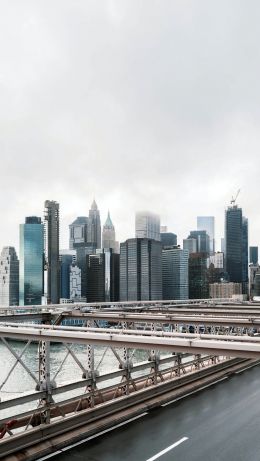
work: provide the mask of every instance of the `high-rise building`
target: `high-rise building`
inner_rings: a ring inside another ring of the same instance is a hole
[[[3,247],[0,257],[0,306],[15,306],[19,305],[19,261],[14,247]]]
[[[105,267],[104,270],[104,279],[105,293],[105,297],[104,301],[110,302],[115,301],[119,301],[119,254],[114,252],[111,248],[107,249],[103,248],[102,250],[97,250],[97,254],[103,254],[103,262]]]
[[[26,305],[41,305],[43,293],[43,283],[44,277],[43,273],[44,267],[44,228],[40,217],[33,216],[25,218],[25,224],[20,224],[20,259],[19,282],[19,303],[21,306]]]
[[[209,285],[208,276],[207,263],[208,253],[194,253],[189,255],[189,299],[207,299],[209,296]]]
[[[168,247],[162,250],[162,278],[163,300],[179,300],[188,299],[189,295],[188,267],[189,255],[189,251],[181,249],[178,247]]]
[[[87,302],[105,302],[105,255],[102,251],[101,253],[89,255],[87,257]]]
[[[242,219],[242,289],[244,294],[248,294],[248,269],[249,271],[248,264],[248,219],[244,217]]]
[[[45,213],[44,217],[45,221],[45,261],[47,272],[47,304],[58,304],[60,297],[60,272],[59,249],[59,206],[58,202],[46,200],[45,203]]]
[[[177,244],[177,235],[173,233],[169,232],[164,232],[160,234],[160,238],[162,245],[163,249],[165,247],[172,246],[176,246]]]
[[[225,238],[221,238],[221,251],[225,256],[225,249],[226,245],[225,242]]]
[[[101,247],[101,228],[100,213],[96,203],[94,199],[93,202],[90,211],[89,209],[88,228],[88,237],[87,239],[88,243],[96,249]]]
[[[228,274],[230,282],[242,283],[243,287],[243,293],[247,293],[248,273],[248,224],[247,219],[242,217],[242,209],[237,206],[234,203],[231,207],[230,205],[225,212],[225,253],[226,271]]]
[[[142,212],[137,212],[135,216],[135,234],[136,238],[144,238],[153,239],[159,241],[160,241],[160,219],[159,215],[146,211]]]
[[[224,254],[221,252],[217,252],[211,255],[210,254],[209,260],[209,264],[213,264],[216,269],[224,269]]]
[[[77,266],[80,268],[81,272],[81,295],[82,299],[86,299],[87,297],[87,255],[94,254],[96,253],[96,247],[91,245],[92,244],[87,244],[87,246],[83,247],[77,247],[76,250],[77,258],[76,256]]]
[[[82,299],[81,288],[81,270],[74,262],[70,267],[70,299],[76,301],[76,300],[80,300]]]
[[[155,240],[143,238],[132,238],[134,239],[129,239],[120,245],[120,301],[151,300],[158,300],[162,299],[162,249],[161,242]]]
[[[116,240],[115,232],[115,228],[113,224],[110,216],[110,212],[108,212],[108,215],[105,223],[103,227],[102,238],[102,247],[105,249],[112,249],[115,253],[119,253],[119,244]]]
[[[63,299],[70,299],[70,277],[71,265],[76,262],[76,250],[60,250],[60,297]]]
[[[69,239],[69,248],[71,249],[75,249],[75,248],[80,246],[84,246],[87,244],[88,230],[88,217],[82,216],[75,218],[77,219],[73,221],[73,223],[69,225],[70,238]]]
[[[250,256],[249,261],[250,264],[257,265],[258,263],[258,246],[250,246],[249,249]]]
[[[183,249],[189,251],[189,254],[198,252],[197,251],[197,240],[194,238],[190,238],[186,239],[183,239]]]
[[[210,240],[209,236],[205,230],[194,230],[196,231],[191,231],[189,237],[188,235],[188,239],[195,239],[196,241],[196,252],[199,253],[210,253]]]
[[[209,250],[212,255],[215,251],[215,218],[212,216],[198,216],[197,219],[197,231],[201,231],[205,230],[209,237]]]

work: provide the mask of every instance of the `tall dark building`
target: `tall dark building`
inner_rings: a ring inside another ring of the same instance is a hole
[[[135,238],[127,240],[120,245],[120,301],[151,300],[158,300],[162,299],[162,247],[160,241],[144,238]]]
[[[87,246],[83,247],[80,245],[75,247],[76,249],[76,259],[78,268],[81,270],[81,296],[83,299],[88,297],[87,296],[87,256],[92,254],[92,255],[96,253],[96,247],[92,246],[91,244],[87,244]]]
[[[250,254],[249,263],[255,265],[259,264],[258,263],[258,247],[256,246],[250,246],[249,249]]]
[[[96,203],[94,199],[93,202],[90,211],[89,209],[88,228],[88,237],[87,239],[88,243],[97,249],[101,249],[101,228],[100,213]]]
[[[192,253],[189,257],[189,299],[209,299],[209,285],[207,265],[207,261],[208,253]]]
[[[162,245],[163,249],[165,247],[172,246],[176,246],[177,244],[177,235],[173,233],[169,232],[161,232],[160,235]]]
[[[87,255],[86,259],[87,265],[87,302],[105,302],[105,257],[104,253],[97,254]]]
[[[58,202],[46,200],[45,203],[45,217],[44,215],[45,223],[45,261],[47,272],[47,304],[58,304],[60,297],[60,272],[59,249],[59,206]]]
[[[244,217],[242,219],[242,292],[245,294],[249,293],[248,292],[248,241],[248,219]]]
[[[103,260],[105,267],[105,276],[104,280],[105,288],[105,301],[109,302],[115,301],[119,301],[119,254],[114,252],[111,248],[109,249],[103,249],[97,250],[97,254],[103,254]]]
[[[243,293],[245,293],[248,280],[248,224],[247,219],[242,217],[242,209],[233,204],[232,206],[229,206],[225,213],[225,251],[226,271],[228,274],[230,283],[231,282],[243,283]]]
[[[201,253],[210,253],[210,238],[206,231],[207,230],[197,230],[195,231],[191,231],[190,234],[187,239],[195,239],[197,243],[196,246],[196,252]]]
[[[162,278],[163,300],[181,300],[188,299],[189,293],[188,271],[189,251],[176,246],[169,246],[162,249]]]

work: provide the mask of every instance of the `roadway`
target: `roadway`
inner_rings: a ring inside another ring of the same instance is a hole
[[[101,435],[79,444],[70,449],[64,450],[50,459],[56,461],[156,461],[260,461],[260,366],[243,372],[179,401],[172,403],[144,414],[136,420],[120,426]]]

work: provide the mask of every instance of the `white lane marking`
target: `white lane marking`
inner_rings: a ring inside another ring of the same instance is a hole
[[[148,412],[145,412],[132,418],[122,422],[118,424],[91,436],[87,437],[87,438],[59,450],[49,455],[43,457],[38,460],[39,461],[43,461],[50,458],[55,456],[82,444],[86,443],[86,442],[102,435],[127,424],[140,418],[148,414]]]
[[[256,366],[257,365],[253,365],[249,366],[243,369],[236,372],[235,373],[235,374],[239,374],[243,372]]]
[[[185,394],[169,402],[167,402],[161,405],[161,407],[165,407],[178,401],[196,393],[200,392],[200,391],[210,387],[214,385],[227,379],[228,379],[228,377],[224,377],[220,379],[202,387],[191,392],[187,394]]]
[[[152,457],[146,460],[147,461],[154,461],[171,450],[179,445],[185,441],[188,440],[188,437],[183,437],[183,438],[176,442],[172,445],[163,450]]]

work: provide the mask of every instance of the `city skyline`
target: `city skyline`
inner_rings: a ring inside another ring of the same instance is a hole
[[[83,210],[79,210],[79,214],[69,215],[65,214],[65,217],[62,213],[66,204],[60,203],[54,198],[60,205],[61,209],[60,224],[60,249],[69,249],[70,240],[69,227],[72,222],[76,220],[78,216],[88,216],[89,209],[92,201],[86,202],[85,215]],[[178,244],[182,246],[183,239],[186,239],[189,232],[196,228],[198,215],[193,215],[188,223],[188,226],[185,231],[184,226],[180,226],[180,219],[176,224],[176,228],[171,228],[168,222],[165,222],[161,217],[160,213],[155,213],[160,215],[161,221],[161,225],[167,225],[168,231],[177,234]],[[17,224],[17,237],[13,231],[10,235],[14,235],[14,240],[9,239],[3,240],[0,244],[1,247],[8,246],[14,246],[19,256],[19,226],[23,221],[25,216],[32,214],[43,217],[43,213],[39,211],[44,209],[42,204],[38,204],[38,208],[33,213],[25,212],[21,222]],[[225,217],[225,210],[230,206],[230,202],[223,209],[222,221],[215,218],[215,230],[216,251],[221,251],[221,240],[224,236],[225,231],[224,227]],[[122,238],[117,230],[117,241],[122,242],[129,238],[133,238],[135,235],[135,217],[136,211],[134,211],[131,221],[130,227],[122,232]],[[100,209],[101,224],[102,228],[105,223],[109,210],[112,220],[115,224],[116,229],[121,229],[120,220],[116,222],[110,206],[107,210],[103,212],[104,208],[98,199],[96,200],[99,211]],[[243,209],[243,213],[247,216],[249,223],[249,246],[260,246],[260,238],[253,240],[251,236],[256,233],[251,230],[254,229],[254,225],[241,204],[239,199],[236,204]],[[154,210],[150,207],[146,210],[154,214]],[[202,214],[200,216],[215,216],[213,211],[210,215]],[[182,229],[182,234],[178,233],[177,229]],[[124,213],[123,206],[122,208],[122,216]],[[30,205],[27,209],[31,209]],[[3,230],[4,226],[2,226],[2,234]],[[120,209],[119,211],[119,218],[120,216]],[[189,222],[191,223],[189,227]]]
[[[257,21],[260,4],[253,0],[250,8],[242,1],[218,2],[186,2],[165,0],[163,9],[156,1],[95,2],[79,0],[76,6],[72,1],[40,2],[14,0],[4,3],[0,20],[0,52],[2,68],[0,89],[1,105],[0,111],[1,187],[0,209],[6,225],[0,229],[0,246],[14,245],[18,249],[18,226],[27,215],[42,215],[42,205],[47,195],[61,204],[62,240],[67,244],[67,228],[76,216],[86,215],[94,196],[99,204],[103,223],[109,208],[120,242],[134,234],[134,215],[137,210],[150,209],[161,216],[161,221],[182,240],[190,230],[196,228],[196,215],[215,216],[217,245],[223,233],[223,214],[232,197],[241,188],[239,203],[250,222],[250,244],[259,246],[260,218],[258,211],[258,198],[255,192],[260,164],[259,102],[260,88],[257,79],[260,65],[258,45],[260,32]]]

